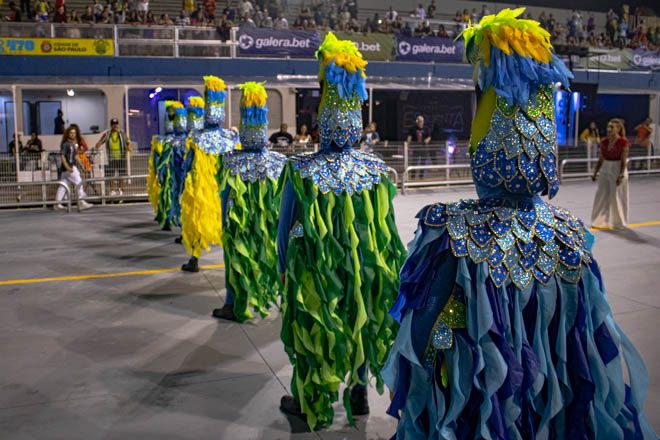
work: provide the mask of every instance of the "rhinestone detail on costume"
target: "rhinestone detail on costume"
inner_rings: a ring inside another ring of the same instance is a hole
[[[549,86],[542,86],[534,93],[526,109],[508,105],[503,98],[499,97],[491,119],[491,128],[478,145],[471,159],[473,174],[475,182],[493,188],[503,186],[509,193],[532,195],[542,193],[553,197],[558,190],[555,149],[555,124],[552,91]]]
[[[223,154],[236,149],[236,146],[239,141],[238,135],[236,132],[222,128],[213,128],[192,135],[192,141],[206,153],[217,154]]]
[[[224,166],[229,170],[232,175],[239,175],[242,180],[251,182],[262,181],[267,178],[274,179],[278,179],[283,169],[287,159],[283,154],[264,149],[255,151],[245,150],[247,151],[238,150],[227,153],[223,156]]]
[[[350,149],[345,151],[321,151],[316,153],[299,155],[291,158],[295,169],[299,171],[302,178],[310,178],[324,194],[331,191],[338,195],[344,192],[349,194],[360,193],[363,189],[370,190],[376,184],[380,183],[383,174],[388,173],[388,167],[381,159],[371,154],[356,150]]]
[[[573,284],[579,281],[581,265],[591,263],[591,254],[588,248],[586,228],[582,222],[565,210],[548,204],[537,198],[532,200],[516,201],[505,199],[464,200],[447,204],[438,203],[424,208],[422,218],[425,226],[439,228],[446,228],[450,238],[450,247],[455,257],[468,257],[475,263],[488,261],[490,277],[497,287],[505,285],[508,279],[521,289],[526,288],[534,278],[545,285],[554,274]]]

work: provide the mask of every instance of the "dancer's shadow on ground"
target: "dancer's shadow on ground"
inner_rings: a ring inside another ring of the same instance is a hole
[[[622,228],[618,229],[601,230],[599,231],[615,237],[619,237],[631,242],[639,244],[644,244],[655,247],[660,248],[660,239],[649,235],[640,233],[632,229],[628,228]]]

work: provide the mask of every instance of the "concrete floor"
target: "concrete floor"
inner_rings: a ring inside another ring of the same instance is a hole
[[[371,416],[360,419],[357,429],[348,427],[341,404],[336,405],[336,422],[330,429],[314,433],[292,434],[286,418],[278,411],[279,397],[288,390],[292,370],[279,339],[280,319],[276,311],[268,319],[241,325],[219,322],[209,317],[211,309],[223,304],[224,269],[214,269],[195,274],[184,274],[175,269],[187,259],[181,246],[172,243],[176,233],[159,231],[147,205],[117,205],[71,214],[40,210],[0,212],[2,237],[0,281],[23,279],[172,268],[172,272],[37,283],[0,285],[0,439],[17,439],[386,439],[392,435],[396,422],[384,413],[389,399],[370,392]],[[651,379],[646,411],[654,428],[660,432],[660,350],[655,319],[660,315],[660,225],[638,227],[624,232],[597,232],[596,254],[604,274],[609,298],[617,321],[644,356]],[[427,203],[475,196],[472,189],[417,190],[396,199],[397,221],[403,241],[411,240],[416,224],[414,214]],[[660,221],[660,178],[636,178],[631,183],[631,222]],[[588,219],[595,185],[584,181],[565,184],[555,202]],[[203,260],[206,264],[221,264],[221,253],[217,250]]]

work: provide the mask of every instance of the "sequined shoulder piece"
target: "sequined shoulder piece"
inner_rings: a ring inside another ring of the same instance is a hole
[[[534,278],[545,285],[556,274],[568,282],[575,283],[579,282],[582,263],[589,263],[592,259],[587,243],[586,229],[583,222],[567,211],[539,200],[518,202],[502,199],[486,199],[482,200],[464,200],[454,203],[429,205],[421,221],[428,227],[446,227],[450,240],[452,253],[458,257],[468,257],[475,263],[488,262],[491,279],[497,287],[513,282],[519,288],[523,290]]]
[[[559,186],[557,178],[555,152],[556,136],[552,90],[545,86],[538,89],[531,99],[528,107],[524,109],[507,104],[503,98],[498,97],[491,121],[491,126],[487,134],[479,144],[472,158],[472,165],[475,181],[491,188],[504,187],[512,194],[549,194],[551,198],[557,193]]]
[[[176,150],[180,150],[178,151],[184,154],[187,148],[186,143],[187,135],[185,134],[178,134],[173,136],[170,142],[170,145]]]
[[[157,135],[156,138],[158,142],[164,145],[167,144],[172,141],[173,137],[174,139],[174,134],[172,133],[167,133],[169,134],[161,135]]]
[[[193,141],[204,151],[207,153],[218,154],[223,154],[235,150],[236,145],[239,141],[238,134],[233,131],[221,128],[217,128],[203,131],[194,135]]]
[[[310,178],[319,188],[322,193],[327,193],[331,191],[338,195],[344,192],[350,194],[359,193],[364,189],[371,190],[374,184],[380,183],[383,174],[388,173],[388,167],[382,160],[375,155],[356,150],[336,152],[328,152],[322,151],[317,153],[297,155],[291,158],[295,169],[299,171],[302,178]]]
[[[223,157],[223,163],[232,175],[239,175],[241,180],[251,182],[262,181],[268,178],[276,180],[281,174],[287,160],[286,155],[268,150],[257,151],[241,150],[237,150],[226,153]]]

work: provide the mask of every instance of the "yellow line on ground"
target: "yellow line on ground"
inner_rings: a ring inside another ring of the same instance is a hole
[[[111,278],[129,276],[151,275],[155,274],[177,272],[181,268],[174,268],[158,269],[126,272],[106,273],[90,274],[69,276],[37,278],[21,279],[0,281],[0,286],[5,285],[12,285],[38,283],[51,282],[72,281],[79,280],[96,279]],[[636,228],[660,225],[660,221],[649,221],[647,222],[633,223],[628,225],[628,228]],[[224,264],[218,264],[216,265],[208,265],[200,266],[201,269],[215,269],[224,268]],[[606,228],[591,228],[591,230],[609,230]]]
[[[97,279],[120,277],[129,276],[149,275],[172,272],[176,272],[182,270],[179,268],[168,268],[166,269],[159,269],[125,272],[105,273],[78,275],[70,276],[37,278],[0,281],[0,285],[10,285],[51,282],[72,281],[78,280]],[[215,269],[224,268],[224,264],[218,264],[216,265],[206,265],[200,266],[200,269]]]

